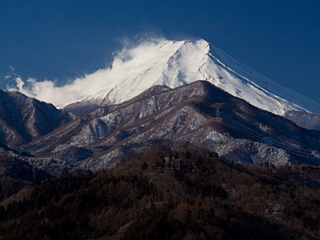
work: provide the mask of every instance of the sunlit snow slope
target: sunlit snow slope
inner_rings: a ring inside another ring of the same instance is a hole
[[[205,40],[193,41],[171,41],[163,40],[163,41],[144,44],[132,49],[123,51],[114,61],[111,69],[100,70],[101,78],[105,77],[99,91],[93,91],[86,99],[97,103],[106,102],[118,103],[132,98],[153,85],[166,85],[172,88],[198,80],[206,80],[233,95],[243,99],[255,106],[279,115],[284,115],[288,110],[306,111],[320,114],[320,105],[293,91],[288,89],[252,70],[236,61],[219,49],[209,44]]]

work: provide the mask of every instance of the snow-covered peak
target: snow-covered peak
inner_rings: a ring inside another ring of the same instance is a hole
[[[118,54],[114,61],[110,70],[105,70],[106,80],[98,92],[93,92],[89,98],[99,99],[102,100],[106,98],[113,103],[118,103],[132,98],[154,85],[164,85],[173,88],[198,80],[203,79],[202,75],[199,71],[199,66],[203,64],[206,60],[209,52],[209,45],[205,40],[193,41],[170,41],[166,40],[157,42],[143,44],[133,49],[125,50]]]
[[[111,71],[113,76],[117,76],[117,78],[106,76],[105,83],[100,89],[87,98],[96,101],[107,102],[118,103],[131,99],[143,91],[154,85],[164,85],[173,88],[199,80],[206,80],[226,91],[232,95],[243,99],[255,106],[279,115],[283,115],[290,110],[304,111],[316,113],[320,114],[320,105],[291,90],[284,87],[241,64],[216,47],[211,45],[204,40],[192,41],[174,41],[165,40],[161,41],[143,44],[135,48],[129,50],[125,50],[120,53],[113,63]]]
[[[286,88],[239,63],[219,49],[204,40],[190,41],[174,41],[162,39],[153,41],[145,42],[131,48],[126,48],[116,54],[111,68],[103,69],[75,80],[71,83],[62,87],[55,87],[53,82],[37,82],[33,80],[28,81],[31,86],[25,87],[23,82],[19,81],[19,90],[26,94],[63,107],[74,102],[90,102],[95,106],[107,103],[119,103],[131,99],[154,85],[164,85],[173,88],[199,80],[206,80],[234,96],[244,99],[253,105],[260,108],[282,116],[290,110],[310,112],[320,114],[320,105],[305,97]]]

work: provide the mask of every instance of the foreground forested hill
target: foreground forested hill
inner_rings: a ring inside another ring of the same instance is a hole
[[[34,183],[16,194],[4,200],[0,207],[0,239],[260,239],[320,239],[320,193],[319,186],[320,168],[297,165],[277,167],[267,164],[242,165],[225,161],[214,153],[197,149],[190,149],[183,152],[150,150],[128,159],[123,159],[114,169],[104,170],[94,173],[69,173],[66,169],[59,178],[45,180],[39,183]]]

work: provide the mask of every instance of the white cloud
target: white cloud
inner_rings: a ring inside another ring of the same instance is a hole
[[[47,80],[41,81],[31,78],[24,80],[20,77],[16,77],[16,87],[8,87],[8,90],[16,90],[28,96],[36,98],[40,100],[54,104],[56,106],[64,106],[70,103],[81,100],[101,90],[114,86],[118,79],[124,77],[125,72],[123,65],[135,57],[139,56],[140,61],[145,61],[150,53],[149,48],[164,40],[163,38],[148,37],[147,41],[143,42],[142,40],[136,41],[136,44],[132,44],[128,39],[122,42],[124,46],[122,50],[114,54],[114,60],[110,68],[102,69],[90,74],[85,74],[82,78],[77,78],[63,86],[57,86],[56,81]],[[15,67],[10,66],[13,72],[14,68]]]

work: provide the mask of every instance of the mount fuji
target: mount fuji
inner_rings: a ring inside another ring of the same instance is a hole
[[[77,114],[63,124],[55,124],[53,129],[14,145],[15,149],[27,153],[26,161],[31,165],[53,175],[58,175],[63,168],[78,169],[97,169],[114,166],[121,156],[135,154],[154,145],[177,149],[189,144],[214,151],[231,161],[244,162],[271,162],[278,165],[294,162],[319,165],[320,153],[320,132],[301,128],[296,125],[320,130],[320,105],[286,88],[239,63],[217,48],[203,40],[193,41],[178,41],[158,40],[141,44],[132,48],[123,50],[117,54],[111,68],[97,71],[63,87],[54,87],[48,90],[53,93],[53,103],[63,109],[60,114],[72,112]],[[41,82],[29,80],[31,87],[25,86],[20,78],[19,86],[21,91],[41,100],[51,102],[36,94],[37,88],[39,94],[50,96],[41,86]],[[296,124],[282,117],[294,119]]]
[[[131,99],[154,85],[164,85],[173,88],[199,80],[205,80],[222,89],[232,95],[240,98],[259,108],[295,121],[299,126],[315,129],[319,128],[320,104],[313,101],[285,87],[254,71],[235,60],[219,49],[204,40],[188,41],[157,40],[145,43],[130,49],[126,49],[117,54],[111,68],[100,70],[81,79],[77,79],[78,82],[91,81],[85,93],[78,95],[77,99],[66,104],[59,105],[60,107],[80,115],[99,106],[120,103]]]

